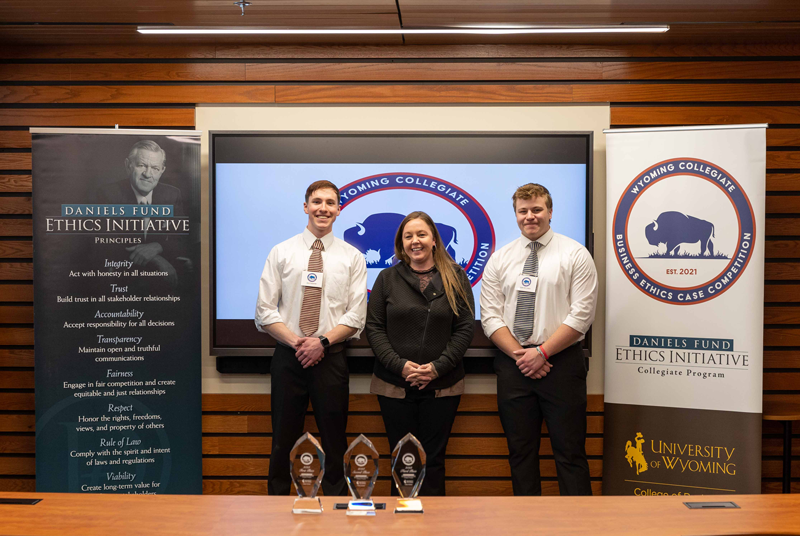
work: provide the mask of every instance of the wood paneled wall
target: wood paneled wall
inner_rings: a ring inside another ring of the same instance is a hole
[[[195,103],[362,104],[445,103],[506,104],[532,103],[611,103],[613,127],[768,122],[767,191],[764,395],[769,401],[800,400],[800,45],[686,45],[682,46],[587,47],[583,46],[279,47],[210,46],[5,48],[0,54],[0,490],[34,490],[34,405],[31,210],[30,126],[193,128]],[[269,396],[250,395],[204,395],[203,400],[204,492],[209,493],[265,493],[270,441]],[[464,396],[447,455],[448,493],[454,494],[502,495],[511,493],[506,447],[493,395]],[[348,433],[370,435],[385,458],[390,453],[375,398],[368,395],[353,395]],[[780,492],[782,442],[778,423],[764,422],[763,492]],[[602,397],[590,397],[588,450],[594,489],[599,494],[602,471]],[[554,465],[548,441],[543,442],[545,493],[557,493]],[[793,491],[800,491],[800,462],[793,467]],[[794,434],[793,454],[800,457],[800,434]],[[383,478],[377,492],[388,493],[389,481]]]

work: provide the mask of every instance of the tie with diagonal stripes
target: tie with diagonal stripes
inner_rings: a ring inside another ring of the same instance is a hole
[[[513,332],[517,339],[524,344],[531,336],[533,331],[535,304],[536,295],[535,292],[518,292],[516,309]],[[537,252],[543,245],[537,242],[532,242],[527,246],[531,248],[531,252],[526,261],[523,270],[523,274],[538,277],[538,257]]]
[[[321,304],[322,288],[306,286],[304,290],[304,294],[302,302],[299,325],[300,329],[305,336],[310,336],[317,331],[319,324],[320,308]],[[319,273],[323,271],[323,262],[321,253],[324,249],[324,244],[318,239],[312,244],[312,252],[308,264],[308,271]]]
[[[147,236],[147,229],[149,224],[150,218],[148,217],[144,217],[143,220],[144,232],[144,236],[145,240]],[[150,205],[150,202],[146,199],[148,198],[144,198],[137,204],[142,205],[146,205],[144,206]],[[146,208],[143,210],[147,210]]]

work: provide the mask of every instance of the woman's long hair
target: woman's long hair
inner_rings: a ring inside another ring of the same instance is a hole
[[[435,224],[427,213],[420,211],[415,211],[406,216],[398,228],[395,239],[395,256],[410,266],[410,259],[403,248],[403,231],[408,222],[415,219],[420,219],[427,225],[431,232],[436,246],[433,256],[434,264],[441,276],[446,296],[450,306],[456,316],[458,316],[458,298],[461,298],[473,314],[472,308],[460,280],[458,272],[460,268],[448,253]]]

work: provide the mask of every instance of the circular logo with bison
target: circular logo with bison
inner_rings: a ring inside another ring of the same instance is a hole
[[[368,287],[370,291],[379,271],[396,263],[394,244],[395,235],[400,224],[408,213],[420,210],[426,212],[434,221],[442,242],[436,247],[443,247],[459,265],[463,267],[472,285],[476,285],[480,280],[487,262],[495,248],[495,234],[493,225],[488,215],[477,199],[456,184],[434,176],[405,172],[394,172],[365,177],[340,187],[342,213],[338,218],[344,228],[343,239],[364,254],[368,271]]]
[[[641,291],[656,300],[677,305],[690,305],[705,302],[722,294],[740,278],[751,259],[756,237],[755,220],[751,204],[740,184],[728,172],[711,162],[689,157],[664,160],[642,171],[627,187],[619,201],[613,219],[613,241],[615,255],[624,274]]]

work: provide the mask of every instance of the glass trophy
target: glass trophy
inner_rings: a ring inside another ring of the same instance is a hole
[[[408,433],[398,442],[392,453],[392,476],[401,497],[396,503],[395,513],[423,513],[422,501],[417,498],[426,472],[426,455],[423,447],[414,435]]]
[[[378,475],[379,470],[378,463],[379,455],[371,441],[361,434],[351,443],[344,456],[344,474],[353,499],[348,502],[347,515],[375,516],[375,506],[371,497]]]
[[[321,514],[323,509],[317,494],[323,478],[325,463],[325,454],[320,444],[310,433],[306,432],[298,439],[290,453],[290,476],[299,496],[295,501],[292,510],[293,514]]]

